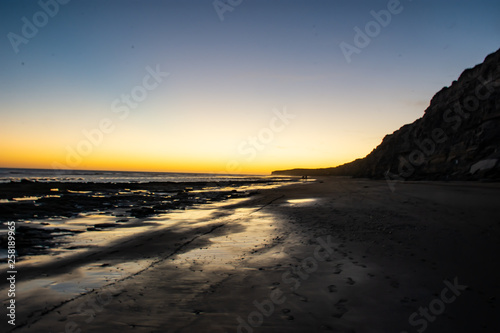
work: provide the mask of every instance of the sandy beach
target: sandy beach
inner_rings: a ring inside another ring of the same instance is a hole
[[[1,61],[0,100],[0,333],[314,333],[500,333],[500,44],[500,1],[415,1],[411,0],[307,1],[252,1],[234,0],[138,1],[0,0]]]
[[[393,193],[385,182],[339,178],[324,178],[267,190],[251,197],[204,205],[188,210],[168,214],[169,226],[132,234],[116,242],[79,252],[52,262],[19,266],[16,327],[13,331],[3,320],[2,331],[29,332],[356,332],[498,332],[499,271],[496,258],[500,248],[500,221],[498,217],[500,185],[487,183],[456,183],[414,182],[398,183]]]

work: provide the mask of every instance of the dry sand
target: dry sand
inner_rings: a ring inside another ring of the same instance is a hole
[[[26,286],[43,272],[47,280],[83,283],[95,272],[109,272],[108,281],[90,291],[75,295],[68,292],[55,293],[39,287],[19,288],[17,326],[14,332],[355,332],[500,332],[498,298],[500,293],[498,256],[500,247],[500,186],[496,184],[466,183],[398,183],[393,193],[384,181],[325,178],[318,181],[267,190],[252,198],[234,200],[230,204],[207,206],[169,217],[174,223],[169,227],[138,235],[109,246],[78,254],[45,266],[23,267],[18,275]],[[5,318],[1,325],[9,331]],[[130,262],[138,262],[132,269]]]

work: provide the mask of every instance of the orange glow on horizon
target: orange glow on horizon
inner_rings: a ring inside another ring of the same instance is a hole
[[[188,161],[173,161],[157,160],[150,158],[131,159],[126,157],[103,160],[90,159],[80,164],[71,166],[65,163],[63,158],[57,159],[55,154],[38,154],[36,159],[32,159],[33,155],[29,156],[19,152],[11,154],[5,155],[0,167],[5,168],[48,169],[94,170],[118,171],[157,172],[201,173],[226,174],[238,174],[269,175],[273,171],[300,168],[323,168],[334,167],[352,161],[350,160],[328,163],[317,164],[313,162],[305,163],[297,163],[291,162],[281,163],[277,161],[262,165],[248,164],[234,159],[226,161],[228,163],[210,162],[206,162],[194,160]]]
[[[381,142],[372,132],[370,139],[360,138],[356,132],[342,132],[342,126],[325,122],[316,123],[316,119],[297,116],[285,124],[278,123],[280,130],[272,131],[269,143],[265,136],[255,141],[263,133],[268,133],[276,113],[271,109],[264,112],[261,123],[249,123],[228,118],[215,121],[209,117],[201,119],[177,119],[177,125],[147,122],[144,127],[137,127],[137,122],[144,120],[130,118],[126,123],[113,120],[114,130],[109,133],[96,134],[96,122],[66,124],[46,121],[45,125],[37,127],[38,120],[25,124],[20,129],[0,124],[2,158],[0,162],[0,167],[16,168],[128,171],[173,172],[231,174],[256,174],[269,175],[272,171],[299,168],[328,168],[343,164],[364,156]],[[288,110],[293,114],[298,114],[300,110]],[[330,137],[324,136],[327,131]],[[251,114],[250,108],[246,113]]]

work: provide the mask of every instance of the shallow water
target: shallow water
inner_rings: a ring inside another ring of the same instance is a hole
[[[307,204],[315,202],[318,199],[312,198],[307,198],[303,199],[291,199],[286,201],[290,204],[296,205]]]
[[[183,173],[161,172],[137,172],[115,171],[70,170],[36,169],[20,169],[0,168],[0,182],[19,181],[23,179],[40,181],[45,182],[75,182],[118,183],[157,182],[211,182],[241,180],[251,180],[271,178],[281,178],[278,176],[246,175],[199,173]]]
[[[176,235],[190,235],[187,240],[183,237],[177,240],[180,243],[190,243],[189,237],[198,238],[189,232],[196,228],[210,227],[221,222],[221,229],[228,228],[219,234],[215,230],[206,245],[182,251],[167,261],[180,268],[187,268],[191,270],[201,270],[206,273],[233,270],[237,261],[242,260],[241,253],[259,250],[262,245],[271,240],[271,234],[276,225],[274,219],[261,213],[252,213],[254,209],[242,208],[227,213],[219,208],[224,205],[239,203],[248,199],[232,199],[227,201],[202,205],[190,209],[157,216],[142,220],[143,226],[118,228],[96,232],[87,232],[61,237],[63,246],[51,249],[48,254],[28,257],[16,265],[19,273],[31,266],[40,266],[64,260],[78,254],[85,256],[86,251],[97,251],[95,258],[89,263],[84,263],[57,275],[44,274],[28,280],[17,281],[17,288],[22,291],[17,296],[16,302],[22,304],[27,313],[34,311],[44,304],[57,304],[104,286],[109,285],[145,270],[153,264],[167,259],[161,258],[159,254],[127,258],[122,257],[117,261],[109,256],[111,247],[115,244],[119,244],[130,241],[136,235],[142,236],[149,231],[173,230]],[[62,226],[82,229],[98,223],[108,223],[117,217],[99,214],[90,214],[69,219],[47,220],[49,227]],[[101,250],[107,254],[102,257],[98,254]],[[2,294],[6,295],[3,289]]]

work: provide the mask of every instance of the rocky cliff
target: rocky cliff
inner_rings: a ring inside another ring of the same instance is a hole
[[[393,180],[430,179],[466,180],[471,179],[500,179],[500,50],[486,57],[483,63],[465,71],[460,75],[459,79],[435,94],[423,116],[411,124],[405,125],[393,133],[385,136],[381,144],[365,157],[337,167],[318,169],[300,169],[273,171],[272,175],[331,175],[376,178],[384,178]]]

